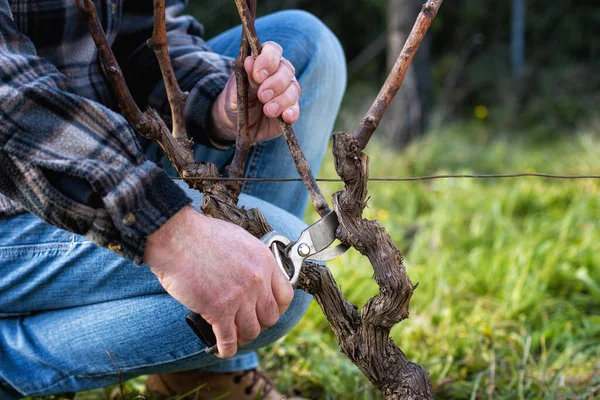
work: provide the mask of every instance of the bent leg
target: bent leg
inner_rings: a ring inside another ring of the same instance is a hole
[[[0,251],[0,272],[4,277],[0,282],[0,303],[2,307],[0,319],[0,389],[7,384],[23,395],[44,395],[68,391],[79,391],[117,383],[119,371],[123,380],[139,375],[201,368],[231,372],[257,367],[258,361],[254,353],[241,354],[225,361],[204,353],[204,346],[185,323],[184,318],[188,310],[163,291],[159,283],[146,266],[137,267],[105,249],[86,243],[85,239],[49,226],[34,217],[25,214],[0,221],[1,242]],[[262,333],[256,341],[241,350],[247,350],[273,342],[289,331],[300,320],[312,298],[303,291],[296,291],[292,304],[276,325]],[[288,236],[297,236],[306,225],[289,213],[260,200],[242,194],[241,201],[246,207],[259,207],[274,227]],[[45,234],[38,245],[31,243],[31,234]],[[197,194],[191,193],[197,205],[201,199]],[[21,235],[22,230],[30,234]]]
[[[257,366],[257,356],[251,352],[224,361],[203,353],[204,347],[183,321],[187,310],[164,292],[156,279],[146,267],[137,268],[109,251],[98,247],[81,237],[55,229],[27,214],[0,220],[0,302],[0,395],[7,397],[7,387],[14,387],[24,395],[38,395],[69,391],[78,391],[116,383],[119,370],[124,380],[137,375],[199,368],[223,372],[243,370]],[[285,57],[291,60],[297,68],[297,77],[303,88],[301,117],[295,127],[300,143],[315,174],[318,170],[325,151],[345,86],[345,67],[343,53],[338,41],[320,21],[305,12],[287,11],[259,19],[256,24],[262,41],[273,40],[283,45]],[[248,160],[245,176],[274,178],[296,176],[295,168],[282,137],[256,146]],[[309,196],[301,183],[277,183],[254,182],[245,184],[244,191],[281,207],[300,218],[303,214]],[[312,297],[297,290],[294,300],[286,313],[275,326],[265,332],[244,349],[251,349],[274,341],[291,329],[303,315]],[[241,201],[248,207],[260,207],[274,228],[288,237],[297,237],[304,224],[278,207],[248,196],[242,196]],[[216,52],[236,54],[241,30],[236,27],[209,42]],[[197,159],[202,160],[204,151],[222,167],[231,158],[232,152],[218,152],[214,149],[198,148]]]

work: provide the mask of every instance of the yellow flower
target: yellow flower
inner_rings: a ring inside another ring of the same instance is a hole
[[[491,337],[492,335],[492,330],[490,326],[489,325],[485,325],[482,331],[483,335],[487,337]]]
[[[482,105],[479,105],[475,107],[474,112],[476,118],[480,119],[484,119],[488,116],[489,112],[487,107]]]
[[[378,213],[378,220],[383,221],[387,220],[389,216],[389,212],[386,210],[380,210]]]

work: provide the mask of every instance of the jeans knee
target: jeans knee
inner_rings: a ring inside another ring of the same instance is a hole
[[[288,309],[275,325],[262,332],[255,340],[243,348],[243,350],[254,350],[268,345],[283,337],[297,325],[306,312],[313,298],[310,294],[301,290],[295,290],[294,297]]]
[[[344,52],[340,42],[333,32],[316,16],[306,11],[300,10],[287,10],[274,14],[282,25],[281,29],[294,38],[293,44],[284,50],[284,56],[292,61],[297,71],[297,75],[300,79],[305,74],[318,74],[323,75],[323,81],[340,88],[339,92],[343,93],[346,83],[346,62]]]
[[[285,10],[280,12],[281,16],[286,20],[288,27],[297,28],[305,38],[314,44],[316,44],[324,40],[334,42],[338,45],[339,50],[341,51],[341,46],[336,36],[323,22],[323,21],[313,14],[304,10],[292,9],[294,10]]]

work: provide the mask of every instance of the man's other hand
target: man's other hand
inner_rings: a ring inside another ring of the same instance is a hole
[[[288,280],[278,266],[273,255],[266,245],[239,227],[217,219],[207,217],[186,206],[165,223],[159,230],[149,236],[144,255],[144,262],[149,266],[167,292],[178,301],[200,315],[213,326],[218,346],[218,356],[228,358],[236,354],[238,345],[247,344],[257,337],[261,331],[275,324],[293,300],[293,290]]]
[[[298,119],[300,112],[299,100],[301,93],[301,88],[295,77],[295,70],[291,62],[282,57],[283,50],[281,46],[273,42],[264,42],[260,56],[255,59],[251,56],[246,59],[244,65],[250,81],[249,96],[249,122],[250,136],[254,142],[260,142],[272,139],[283,133],[276,118],[282,116],[283,120],[289,124],[294,124]],[[223,91],[213,104],[211,112],[213,127],[212,137],[218,141],[228,141],[235,140],[237,133],[237,94],[235,74],[232,73]]]

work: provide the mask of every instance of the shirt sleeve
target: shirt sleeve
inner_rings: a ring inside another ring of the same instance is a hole
[[[185,115],[188,134],[194,138],[195,142],[220,147],[210,139],[210,112],[213,102],[223,90],[228,79],[232,72],[232,58],[213,52],[203,39],[203,27],[197,20],[188,15],[181,15],[186,3],[181,0],[167,0],[166,17],[168,47],[175,74],[182,91],[188,91],[189,95],[185,109]],[[119,34],[113,47],[116,56],[123,69],[128,85],[137,103],[142,107],[149,106],[157,110],[162,118],[168,123],[171,119],[170,108],[167,99],[165,88],[160,75],[160,70],[153,51],[145,44],[152,34],[153,18],[152,1],[144,2],[124,2],[123,17]]]
[[[169,218],[190,201],[183,191],[155,164],[145,159],[133,131],[124,118],[99,104],[74,94],[67,78],[50,63],[38,56],[32,42],[16,28],[7,0],[0,1],[0,192],[21,204],[29,211],[55,226],[84,235],[99,245],[107,247],[137,264],[141,263],[147,236],[156,230]]]

